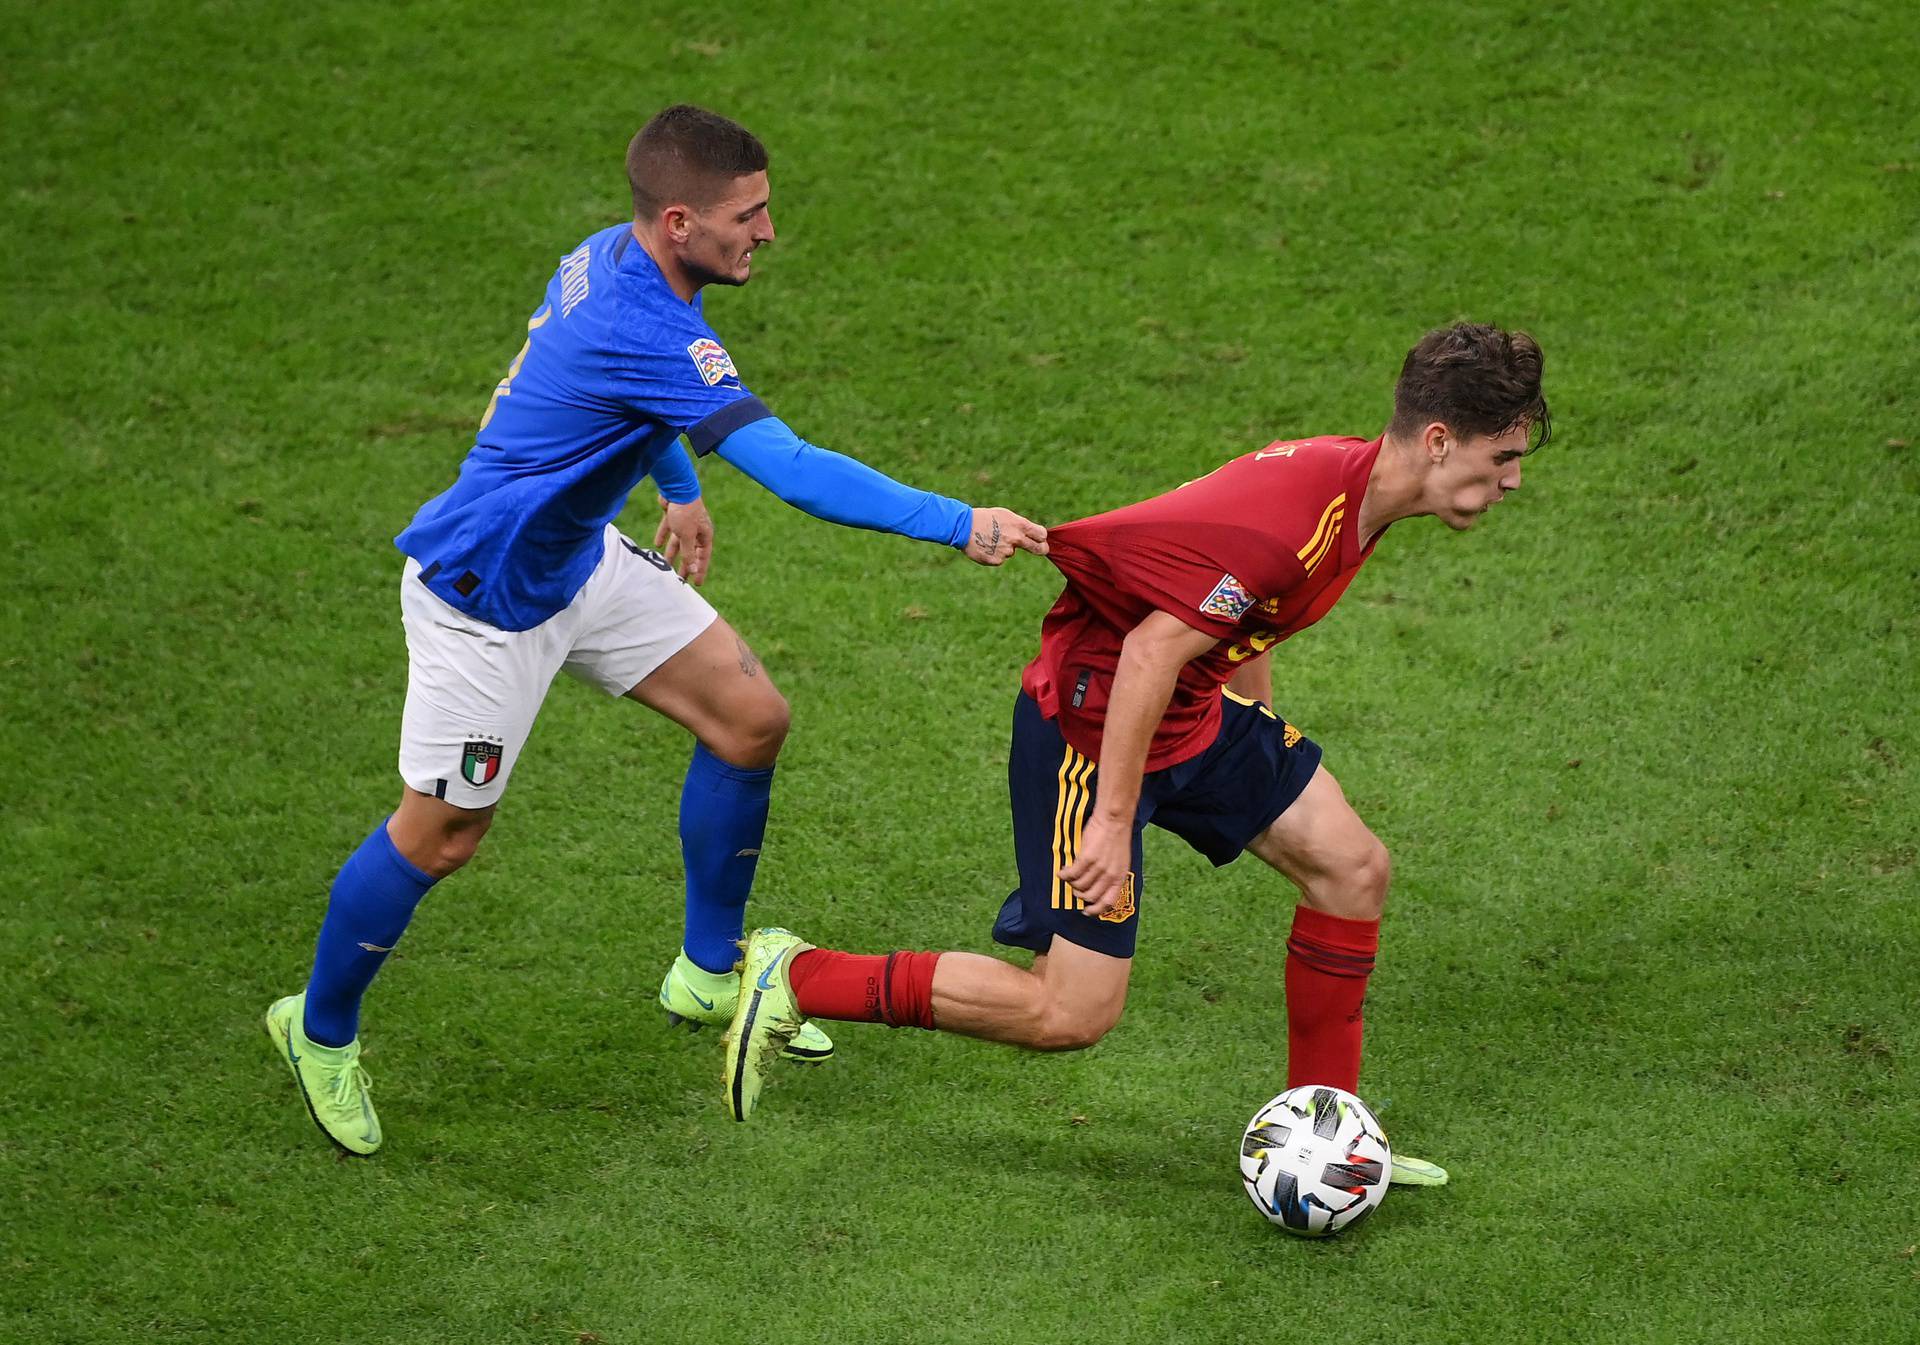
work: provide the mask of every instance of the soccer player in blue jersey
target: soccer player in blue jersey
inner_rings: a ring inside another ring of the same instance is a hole
[[[429,888],[467,863],[488,827],[552,678],[562,669],[612,695],[638,701],[686,728],[696,740],[678,814],[686,878],[686,937],[658,996],[671,1022],[728,1023],[738,995],[737,945],[765,828],[775,760],[788,730],[788,707],[745,642],[695,590],[708,567],[714,534],[682,436],[696,455],[716,454],[786,501],[821,519],[954,547],[982,565],[999,566],[1018,548],[1046,555],[1046,531],[1017,514],[908,488],[854,460],[804,442],[748,390],[701,308],[703,286],[746,284],[756,249],[773,240],[765,148],[740,125],[684,104],[661,111],[632,140],[626,158],[635,219],[592,235],[561,260],[452,487],[423,506],[395,542],[406,557],[400,593],[410,666],[399,753],[402,801],[347,860],[334,882],[306,990],[273,1003],[265,1022],[317,1125],[345,1151],[371,1154],[383,1139],[359,1059],[360,1000]],[[613,523],[641,478],[651,476],[664,511],[650,551],[635,545]],[[833,1044],[810,1024],[788,1047],[796,1058],[825,1059]]]

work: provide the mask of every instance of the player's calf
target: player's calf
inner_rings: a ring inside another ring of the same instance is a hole
[[[756,930],[747,943],[737,1004],[725,1043],[725,1082],[730,1114],[745,1121],[757,1104],[770,1065],[807,1017],[941,1030],[1041,1051],[1069,1051],[1091,1046],[1116,1024],[1123,1008],[1130,961],[1099,954],[1056,939],[1053,953],[1036,958],[1032,971],[978,954],[900,951],[876,956],[814,948],[783,929]]]
[[[1117,1024],[1119,1015],[1088,1017],[1083,1010],[1075,1010],[1053,1003],[1047,1003],[1023,1025],[1025,1037],[1012,1043],[1032,1050],[1044,1052],[1065,1052],[1086,1049],[1096,1044]]]
[[[1055,935],[1046,954],[1036,957],[1030,971],[990,957],[960,953],[943,956],[933,986],[935,1020],[940,1029],[1036,1050],[1054,1052],[1084,1049],[1098,1042],[1120,1019],[1125,1003],[1132,959],[1105,955]]]
[[[789,974],[796,1004],[806,1017],[926,1028],[991,1040],[1032,1050],[1053,1052],[1083,1049],[1099,1041],[1118,1021],[1124,1006],[1129,962],[1056,941],[1054,954],[1037,958],[1031,971],[989,956],[958,952],[901,952],[871,956],[814,948],[796,956]]]
[[[1364,1031],[1364,1000],[1378,952],[1380,919],[1392,870],[1386,848],[1353,811],[1334,777],[1321,767],[1294,803],[1247,849],[1292,880],[1302,895],[1288,938],[1285,977],[1289,1048],[1288,1085],[1327,1084],[1357,1093]]]

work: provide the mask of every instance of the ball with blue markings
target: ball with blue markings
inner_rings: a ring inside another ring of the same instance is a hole
[[[1375,1115],[1354,1095],[1330,1086],[1307,1085],[1293,1088],[1272,1099],[1256,1113],[1244,1131],[1240,1160],[1241,1179],[1250,1199],[1266,1218],[1289,1232],[1304,1237],[1327,1237],[1355,1226],[1377,1209],[1388,1188],[1392,1151]]]

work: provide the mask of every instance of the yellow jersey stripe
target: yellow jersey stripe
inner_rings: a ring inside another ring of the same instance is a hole
[[[1331,551],[1340,534],[1344,512],[1333,514],[1332,524],[1317,552],[1309,559],[1303,558],[1303,563],[1309,576],[1317,568]]]
[[[1338,521],[1338,514],[1343,511],[1346,499],[1345,493],[1341,493],[1328,504],[1321,517],[1311,538],[1297,553],[1299,559],[1305,564],[1310,555],[1323,546],[1325,535]]]
[[[1310,568],[1318,564],[1338,537],[1344,517],[1344,506],[1337,506],[1323,519],[1324,525],[1313,546],[1299,556],[1302,564]]]

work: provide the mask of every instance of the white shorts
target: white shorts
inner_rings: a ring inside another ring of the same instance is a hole
[[[554,676],[562,669],[613,696],[622,696],[700,634],[718,617],[714,608],[655,552],[641,549],[608,524],[603,558],[568,607],[526,632],[505,631],[465,615],[443,601],[419,581],[420,564],[409,557],[402,576],[401,605],[409,655],[409,676],[399,751],[399,773],[407,786],[467,809],[497,804]]]

